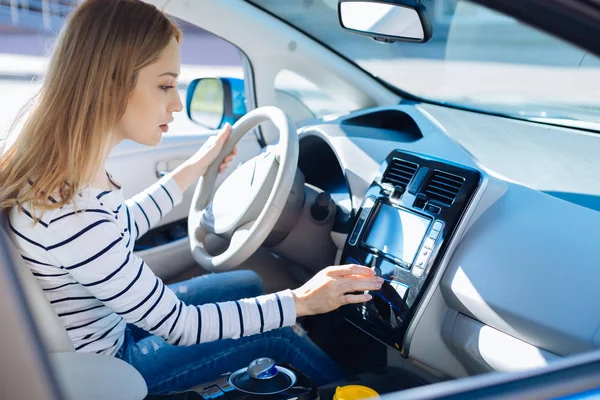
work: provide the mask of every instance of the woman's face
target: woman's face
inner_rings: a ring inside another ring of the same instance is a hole
[[[168,132],[168,124],[173,121],[173,113],[181,111],[183,107],[176,85],[178,76],[180,72],[180,47],[175,38],[172,38],[168,45],[163,51],[160,57],[156,62],[141,69],[138,74],[135,87],[129,97],[125,113],[117,124],[115,132],[118,142],[128,139],[144,145],[157,145],[160,141],[163,133]]]

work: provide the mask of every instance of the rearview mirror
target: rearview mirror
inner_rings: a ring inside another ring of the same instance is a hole
[[[246,113],[244,82],[242,79],[232,78],[200,78],[192,80],[187,88],[186,103],[186,111],[189,119],[196,123],[211,129],[219,129],[227,123],[232,125]]]
[[[432,27],[431,22],[426,14],[425,6],[419,0],[397,0],[379,1],[357,0],[340,0],[338,4],[338,15],[340,24],[343,28],[352,32],[369,36],[378,41],[387,42],[404,41],[422,43],[429,41],[432,36]]]

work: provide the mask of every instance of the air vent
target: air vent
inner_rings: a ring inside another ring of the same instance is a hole
[[[432,200],[447,206],[452,205],[456,198],[465,180],[465,178],[439,170],[435,170],[431,178],[423,191]]]
[[[382,183],[386,183],[391,184],[395,186],[400,185],[406,187],[409,183],[415,174],[418,168],[418,164],[406,161],[398,158],[394,158],[392,162],[383,176]]]

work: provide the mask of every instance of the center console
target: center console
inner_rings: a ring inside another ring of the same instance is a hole
[[[370,302],[345,306],[341,310],[347,320],[377,339],[406,355],[402,343],[410,321],[452,237],[479,185],[482,178],[479,171],[427,156],[396,150],[389,155],[366,193],[352,230],[347,239],[340,263],[351,263],[369,266],[385,280],[381,290],[370,292],[373,298]]]

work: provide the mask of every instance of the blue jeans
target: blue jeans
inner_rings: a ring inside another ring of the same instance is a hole
[[[160,337],[152,335],[130,323],[125,330],[125,342],[116,355],[136,368],[144,377],[150,394],[164,394],[185,391],[195,386],[217,379],[220,375],[245,367],[253,360],[260,357],[270,357],[278,363],[289,363],[309,376],[315,384],[320,385],[341,379],[345,376],[338,366],[316,345],[310,340],[300,326],[288,327],[237,339],[229,339],[189,346],[176,346],[168,344]],[[264,288],[260,277],[252,271],[235,271],[205,275],[169,286],[184,303],[196,305],[254,297],[264,294]]]

